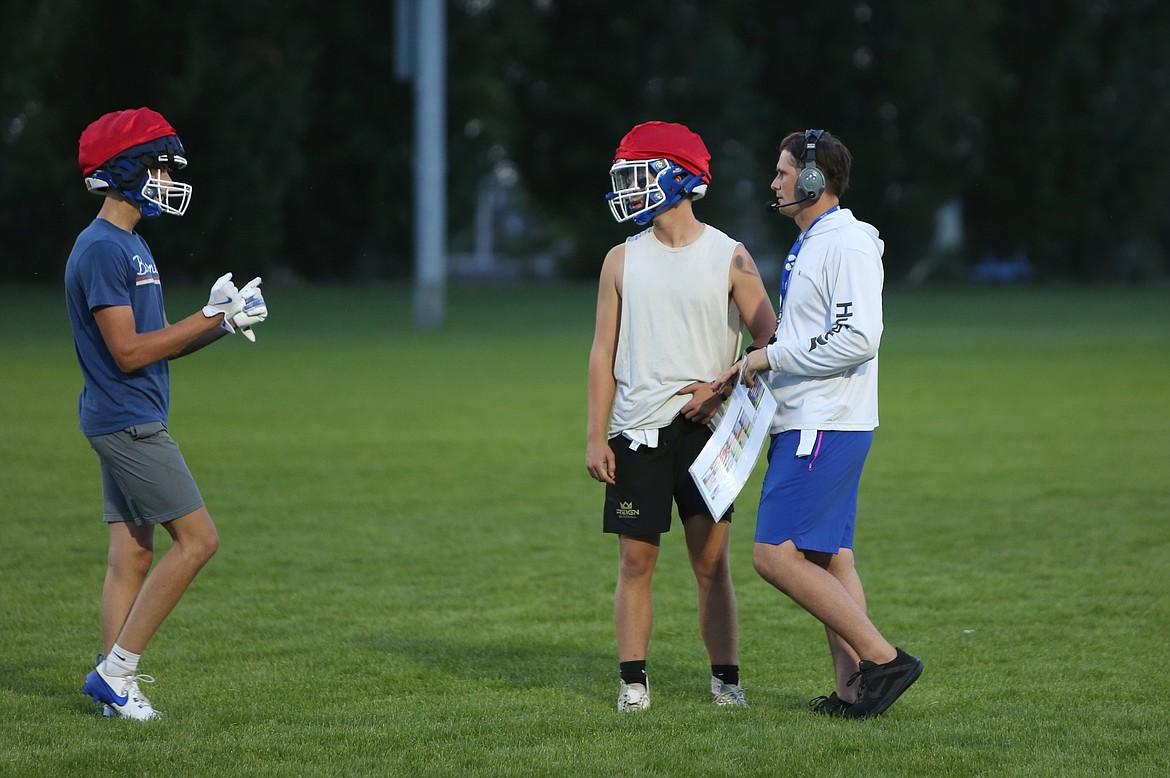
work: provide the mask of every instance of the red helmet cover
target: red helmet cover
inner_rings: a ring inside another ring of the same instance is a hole
[[[680,165],[690,173],[701,176],[706,183],[711,183],[710,164],[710,153],[700,136],[681,124],[658,121],[650,121],[636,126],[622,139],[615,154],[615,161],[620,159],[630,161],[666,158]]]
[[[121,152],[138,145],[166,136],[178,136],[174,129],[160,113],[145,107],[108,113],[91,123],[80,136],[78,161],[84,175],[88,175]]]

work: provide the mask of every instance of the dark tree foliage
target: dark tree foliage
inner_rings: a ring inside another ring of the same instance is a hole
[[[1170,194],[1170,157],[1160,146],[1170,132],[1170,5],[1156,0],[1039,0],[1022,6],[1001,0],[782,3],[771,0],[676,0],[670,3],[621,3],[610,0],[448,0],[448,239],[453,251],[467,251],[474,240],[477,201],[485,180],[513,174],[522,228],[504,248],[517,254],[553,257],[566,277],[594,278],[605,251],[636,228],[613,223],[603,200],[614,149],[631,125],[652,119],[682,122],[703,135],[713,153],[711,192],[696,208],[699,216],[742,240],[765,267],[795,238],[793,223],[764,210],[779,140],[787,131],[824,126],[847,142],[856,157],[847,206],[882,229],[889,280],[952,279],[983,255],[1025,254],[1046,278],[1152,278],[1167,273],[1170,229],[1160,213]],[[97,211],[98,200],[85,193],[76,164],[76,140],[87,124],[106,111],[149,105],[170,118],[187,147],[195,196],[187,216],[141,226],[170,278],[209,281],[224,268],[310,279],[406,278],[412,268],[412,88],[394,79],[394,0],[326,4],[297,0],[276,4],[242,0],[170,5],[131,0],[111,4],[68,0],[0,0],[0,280],[58,283],[73,238]],[[940,243],[937,220],[944,207],[962,213],[963,243]]]
[[[170,278],[212,278],[228,265],[246,272],[287,272],[310,278],[351,277],[373,258],[382,266],[409,263],[410,89],[392,80],[392,7],[389,3],[340,4],[326,12],[315,2],[289,2],[276,9],[268,3],[217,0],[173,7],[137,0],[113,4],[80,2],[8,3],[4,14],[0,114],[0,230],[8,252],[37,259],[22,266],[6,260],[0,278],[57,281],[75,235],[96,213],[99,201],[85,192],[76,163],[77,138],[88,123],[105,112],[147,105],[163,113],[179,132],[191,163],[182,176],[195,187],[191,208],[185,217],[140,226]]]
[[[768,154],[753,154],[754,141],[763,123],[765,101],[755,91],[753,81],[765,52],[739,43],[727,24],[737,6],[746,8],[750,3],[726,3],[674,2],[666,16],[652,4],[612,4],[572,0],[553,3],[536,15],[537,34],[507,52],[497,65],[512,98],[511,151],[543,215],[561,231],[570,231],[577,237],[565,259],[570,270],[582,275],[594,275],[607,249],[635,228],[614,223],[603,198],[610,186],[608,170],[621,137],[635,124],[653,119],[683,123],[704,137],[712,153],[712,184],[708,198],[696,207],[702,217],[718,224],[753,220],[732,218],[736,207],[762,213],[768,191]]]
[[[1005,12],[997,31],[1003,86],[984,117],[991,153],[966,193],[971,250],[998,253],[1021,249],[1052,278],[1148,278],[1170,269],[1170,225],[1162,214],[1170,197],[1170,158],[1164,140],[1170,136],[1170,60],[1166,47],[1170,26],[1170,5],[1156,0],[1042,0],[1028,4],[1027,14]]]

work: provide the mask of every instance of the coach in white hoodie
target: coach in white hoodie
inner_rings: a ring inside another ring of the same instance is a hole
[[[719,390],[742,367],[745,382],[753,385],[756,373],[764,373],[778,405],[771,427],[772,437],[758,515],[753,561],[760,576],[788,595],[825,625],[836,676],[835,691],[809,703],[814,713],[863,719],[883,713],[921,674],[923,662],[890,644],[867,617],[864,590],[854,565],[853,542],[860,478],[878,420],[877,386],[879,345],[882,333],[883,244],[876,229],[840,207],[840,198],[848,187],[852,156],[838,138],[821,130],[790,133],[782,142],[772,187],[778,200],[770,207],[795,221],[802,231],[784,262],[775,336],[766,348],[750,351],[742,362],[715,381]]]

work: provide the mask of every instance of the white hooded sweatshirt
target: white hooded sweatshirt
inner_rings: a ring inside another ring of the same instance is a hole
[[[884,277],[882,258],[884,246],[876,228],[855,218],[850,210],[840,209],[824,215],[808,229],[791,271],[774,342],[766,348],[772,371],[767,379],[778,405],[771,427],[772,435],[789,430],[871,430],[878,426],[878,349],[883,329],[882,296]]]

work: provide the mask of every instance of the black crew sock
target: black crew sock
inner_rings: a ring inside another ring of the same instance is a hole
[[[636,683],[647,685],[646,660],[637,660],[633,661],[619,662],[619,669],[622,682],[628,685]]]
[[[711,665],[712,675],[717,678],[726,685],[733,686],[739,685],[739,665]]]

